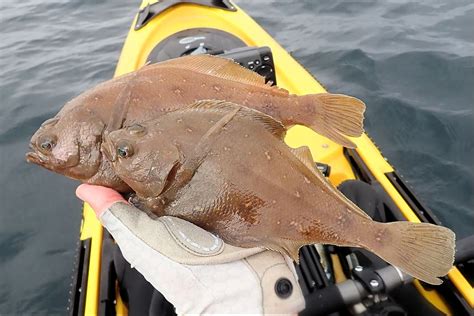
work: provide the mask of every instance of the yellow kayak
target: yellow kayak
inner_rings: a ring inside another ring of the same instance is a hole
[[[115,77],[136,70],[148,62],[155,62],[191,53],[224,54],[261,74],[294,94],[309,94],[326,92],[323,86],[294,59],[278,43],[241,9],[229,1],[204,0],[184,1],[163,0],[158,2],[144,0],[133,21],[115,72]],[[430,222],[438,224],[436,217],[418,201],[415,195],[404,183],[367,134],[351,139],[358,146],[356,150],[344,148],[302,126],[295,126],[288,132],[286,141],[291,147],[308,146],[322,171],[328,171],[330,181],[336,186],[349,179],[359,179],[380,191],[391,207],[390,220],[406,220],[414,222]],[[118,293],[118,283],[110,268],[110,259],[107,255],[107,249],[113,242],[97,220],[91,208],[86,204],[83,211],[80,241],[71,294],[69,312],[74,315],[127,314],[127,310]],[[457,314],[467,311],[474,306],[474,289],[457,267],[453,267],[442,285],[438,287],[427,286],[415,280],[413,284],[420,299],[445,314]],[[333,276],[328,282],[342,282],[350,278],[341,266],[343,257],[333,250],[328,256]],[[300,277],[305,280],[311,277],[301,268]]]

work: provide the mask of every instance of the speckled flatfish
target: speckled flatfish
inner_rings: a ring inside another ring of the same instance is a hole
[[[104,149],[116,172],[137,194],[134,202],[147,212],[156,216],[168,215],[180,217],[218,235],[230,244],[243,247],[265,247],[288,255],[297,261],[299,247],[308,244],[319,243],[366,248],[410,274],[428,283],[437,284],[441,282],[437,277],[447,274],[453,264],[454,248],[454,233],[447,228],[430,224],[405,222],[381,223],[375,222],[327,181],[315,167],[307,146],[291,150],[283,141],[286,130],[282,124],[269,116],[257,111],[231,103],[219,101],[199,101],[188,109],[176,111],[140,125],[135,125],[110,133],[106,138]]]
[[[83,93],[66,104],[54,118],[47,120],[33,136],[30,145],[33,151],[27,154],[28,161],[38,164],[48,169],[83,182],[107,186],[123,192],[130,189],[112,171],[108,161],[102,157],[101,146],[103,137],[108,131],[158,117],[168,112],[183,108],[198,100],[207,99],[217,99],[235,102],[252,107],[274,117],[287,126],[301,124],[309,127],[321,134],[347,147],[355,147],[354,143],[345,136],[360,136],[364,130],[362,124],[365,107],[364,102],[349,96],[328,93],[299,96],[290,94],[284,89],[267,85],[264,78],[228,59],[206,55],[184,57],[146,66],[132,73],[109,80]]]

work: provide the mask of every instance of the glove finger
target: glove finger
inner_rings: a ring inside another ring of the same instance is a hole
[[[93,209],[98,217],[109,207],[113,204],[119,201],[127,202],[117,191],[106,187],[87,184],[81,184],[76,190],[76,194],[78,198],[90,204]]]

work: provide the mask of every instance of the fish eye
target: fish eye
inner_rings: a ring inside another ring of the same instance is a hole
[[[129,142],[125,141],[122,141],[118,143],[116,147],[116,152],[119,157],[123,158],[127,158],[131,157],[134,153],[134,151],[133,147]]]
[[[38,138],[37,143],[38,148],[44,153],[49,153],[53,149],[56,144],[57,140],[56,136],[52,135],[45,135]]]

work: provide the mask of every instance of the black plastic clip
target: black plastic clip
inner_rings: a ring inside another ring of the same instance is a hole
[[[360,282],[368,292],[373,294],[377,294],[381,293],[385,291],[385,285],[381,277],[371,268],[365,268],[361,266],[357,266],[353,269],[352,274],[356,280]]]
[[[318,162],[316,164],[316,168],[320,170],[319,171],[326,177],[329,177],[331,169],[330,165],[324,163]]]
[[[179,4],[183,4],[187,3],[221,9],[229,11],[236,11],[236,9],[233,5],[229,0],[161,0],[153,4],[149,4],[138,12],[137,20],[134,29],[139,30],[155,17],[168,9]]]

